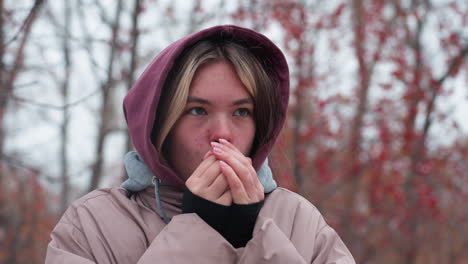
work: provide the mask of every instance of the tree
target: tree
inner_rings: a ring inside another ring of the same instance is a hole
[[[468,8],[456,1],[435,2],[425,1],[338,1],[331,4],[320,1],[255,1],[256,9],[248,9],[241,5],[234,17],[251,25],[258,21],[268,20],[269,27],[280,25],[283,36],[282,44],[290,60],[292,83],[292,102],[289,119],[278,149],[274,156],[279,167],[290,167],[289,171],[279,173],[278,181],[292,189],[296,189],[321,209],[330,224],[336,228],[355,256],[358,263],[426,263],[432,261],[439,263],[462,263],[467,257],[458,249],[465,243],[466,231],[454,235],[449,226],[459,225],[464,231],[462,221],[467,218],[456,213],[444,200],[458,201],[467,194],[456,186],[466,178],[453,162],[465,154],[461,136],[463,133],[438,102],[449,99],[451,87],[447,83],[466,74],[466,59],[468,40],[462,29],[467,23]],[[449,146],[445,146],[436,134],[430,134],[433,129],[455,129]],[[347,87],[352,87],[352,93],[333,92],[333,85],[340,85],[333,75],[348,79]],[[434,242],[446,239],[451,234],[455,247],[447,249]],[[333,64],[333,57],[338,58],[346,53],[346,64]],[[346,76],[340,68],[352,64],[352,75]],[[329,60],[322,61],[321,56],[334,56]],[[296,184],[291,186],[292,174]],[[453,24],[444,19],[450,16]],[[434,49],[433,42],[440,43]],[[454,125],[447,125],[447,119]]]

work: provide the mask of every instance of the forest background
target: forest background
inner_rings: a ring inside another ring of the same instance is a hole
[[[291,99],[287,122],[278,144],[270,157],[276,179],[282,186],[300,193],[314,204],[341,236],[359,263],[468,263],[468,55],[468,1],[448,0],[203,0],[182,1],[176,0],[86,0],[28,1],[0,0],[0,263],[43,263],[51,231],[62,213],[73,200],[95,188],[117,186],[125,176],[122,164],[123,154],[132,149],[122,112],[122,99],[147,64],[168,44],[187,34],[212,25],[231,23],[252,28],[270,37],[286,54],[291,73]]]

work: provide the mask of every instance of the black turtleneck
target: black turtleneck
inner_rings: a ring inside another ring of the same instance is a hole
[[[236,248],[244,247],[252,237],[253,229],[258,215],[263,204],[263,201],[251,204],[244,205],[234,204],[234,203],[230,206],[226,206],[215,203],[202,198],[194,194],[186,188],[183,196],[182,213],[195,213],[220,234]]]

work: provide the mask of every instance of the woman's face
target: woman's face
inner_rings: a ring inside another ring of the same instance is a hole
[[[200,163],[207,152],[211,149],[210,142],[223,138],[234,144],[245,156],[249,155],[255,134],[254,107],[252,98],[238,77],[233,67],[228,63],[220,61],[206,63],[198,68],[191,83],[188,99],[184,111],[169,133],[167,140],[168,152],[168,161],[179,177],[186,180]]]

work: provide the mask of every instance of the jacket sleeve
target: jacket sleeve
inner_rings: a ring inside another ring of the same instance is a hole
[[[91,250],[84,236],[79,229],[69,223],[59,222],[51,234],[52,240],[48,245],[45,263],[48,264],[60,264],[64,263],[75,264],[90,264],[94,263],[93,258],[90,254]]]
[[[195,214],[182,214],[174,217],[171,221],[154,239],[139,259],[137,264],[171,263],[235,263],[237,258],[235,250],[223,237]],[[59,222],[52,234],[52,240],[48,246],[45,264],[60,264],[64,263],[77,264],[108,263],[121,263],[110,258],[108,259],[95,260],[93,253],[85,237],[79,229],[68,223]],[[112,255],[112,252],[99,252],[100,255]]]
[[[322,217],[323,225],[317,234],[315,238],[313,259],[313,263],[324,263],[351,264],[355,264],[355,261],[351,254],[339,236],[334,229],[327,225]]]
[[[292,221],[292,228],[285,229],[284,226],[279,227],[273,219],[261,217],[258,221],[260,225],[256,227],[253,237],[247,244],[238,260],[238,264],[268,263],[287,263],[338,264],[355,264],[353,257],[338,235],[325,221],[316,208],[307,201],[302,201],[298,206]]]

